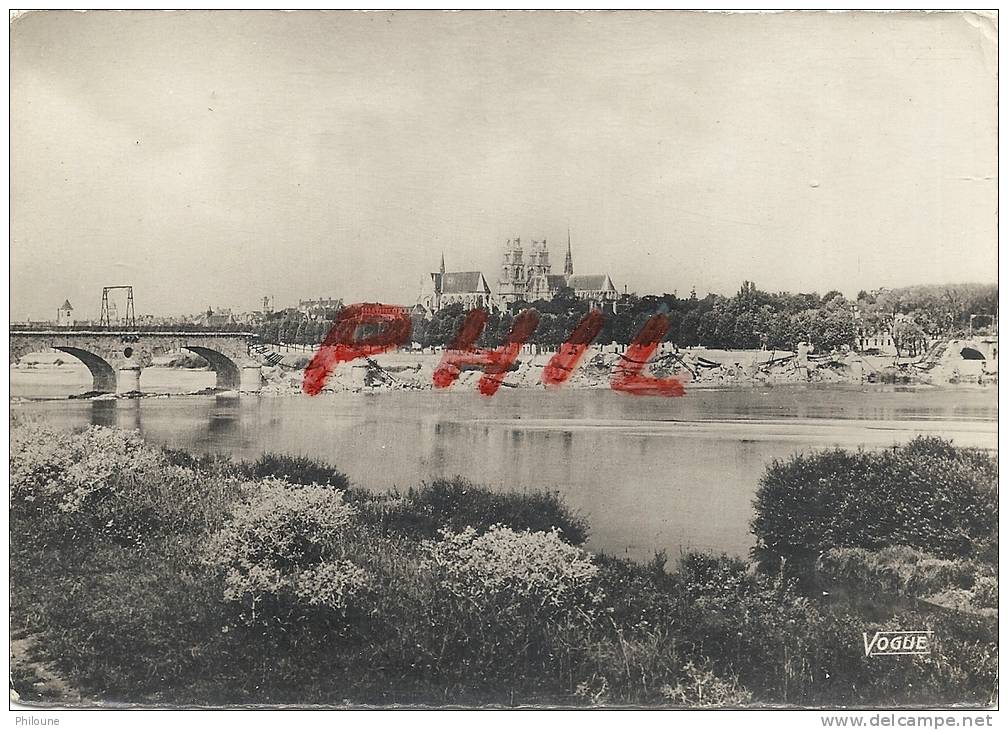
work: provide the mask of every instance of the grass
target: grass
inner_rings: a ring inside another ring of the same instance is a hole
[[[33,638],[34,661],[43,662],[88,700],[172,704],[514,704],[711,706],[790,703],[804,705],[988,704],[996,700],[997,621],[991,613],[894,605],[866,610],[858,601],[825,600],[799,592],[797,581],[727,556],[687,552],[672,570],[662,555],[642,564],[584,551],[588,525],[551,493],[498,494],[457,479],[434,482],[388,496],[353,488],[334,467],[306,459],[271,454],[249,464],[152,448],[121,432],[97,428],[71,436],[16,423],[12,430],[11,501],[11,621],[14,634]],[[867,590],[893,573],[917,592],[962,584],[966,562],[893,549],[881,555],[848,552],[832,558],[851,586]],[[860,633],[909,627],[935,630],[935,655],[884,662],[864,657]],[[989,571],[976,556],[968,558],[978,603],[996,598]],[[11,680],[23,698],[39,700],[29,673],[21,667]]]

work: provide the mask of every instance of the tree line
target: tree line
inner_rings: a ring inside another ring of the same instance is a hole
[[[972,314],[974,333],[988,330],[997,312],[997,285],[989,284],[927,285],[861,292],[851,301],[836,289],[821,296],[817,293],[765,292],[747,280],[732,297],[712,293],[699,299],[694,291],[686,299],[670,293],[658,295],[625,295],[605,308],[605,323],[596,343],[627,345],[653,314],[665,314],[670,325],[664,340],[683,347],[698,346],[721,349],[765,349],[793,351],[799,342],[809,342],[820,352],[859,347],[859,340],[870,337],[890,338],[901,354],[918,354],[922,342],[938,337],[968,333]],[[495,348],[506,340],[517,312],[528,306],[540,312],[540,322],[530,341],[538,346],[555,347],[564,342],[593,304],[576,298],[571,290],[562,290],[552,301],[517,302],[505,311],[490,311],[479,345]],[[284,310],[254,329],[264,343],[319,344],[328,332],[336,310],[314,319],[296,310]],[[424,347],[448,346],[455,337],[467,312],[462,304],[447,306],[429,317],[414,313],[412,341]]]

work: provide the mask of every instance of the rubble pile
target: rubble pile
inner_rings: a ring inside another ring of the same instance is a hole
[[[817,354],[757,351],[678,350],[654,355],[643,373],[658,378],[677,377],[697,388],[755,387],[782,384],[855,384],[878,383],[933,384],[992,384],[997,378],[996,345],[956,340],[914,359],[843,352]],[[337,365],[322,392],[335,393],[433,389],[432,375],[441,359],[439,352],[397,351]],[[563,386],[568,389],[608,388],[624,355],[610,350],[591,348]],[[505,388],[542,388],[542,373],[553,353],[522,354],[502,382]],[[264,394],[281,396],[301,393],[303,367],[282,363],[277,366],[263,368]],[[477,368],[465,368],[453,387],[460,389],[475,389],[482,372]]]

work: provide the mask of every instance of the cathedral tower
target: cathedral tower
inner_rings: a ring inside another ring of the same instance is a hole
[[[504,258],[501,277],[498,282],[498,294],[502,305],[506,305],[525,298],[527,276],[520,236],[508,240],[505,245]]]

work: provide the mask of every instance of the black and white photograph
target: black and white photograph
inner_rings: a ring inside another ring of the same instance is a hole
[[[501,710],[676,710],[667,722],[745,725],[762,709],[801,727],[993,727],[999,701],[998,282],[998,11],[29,10],[9,12],[9,726],[102,724],[120,709]]]

